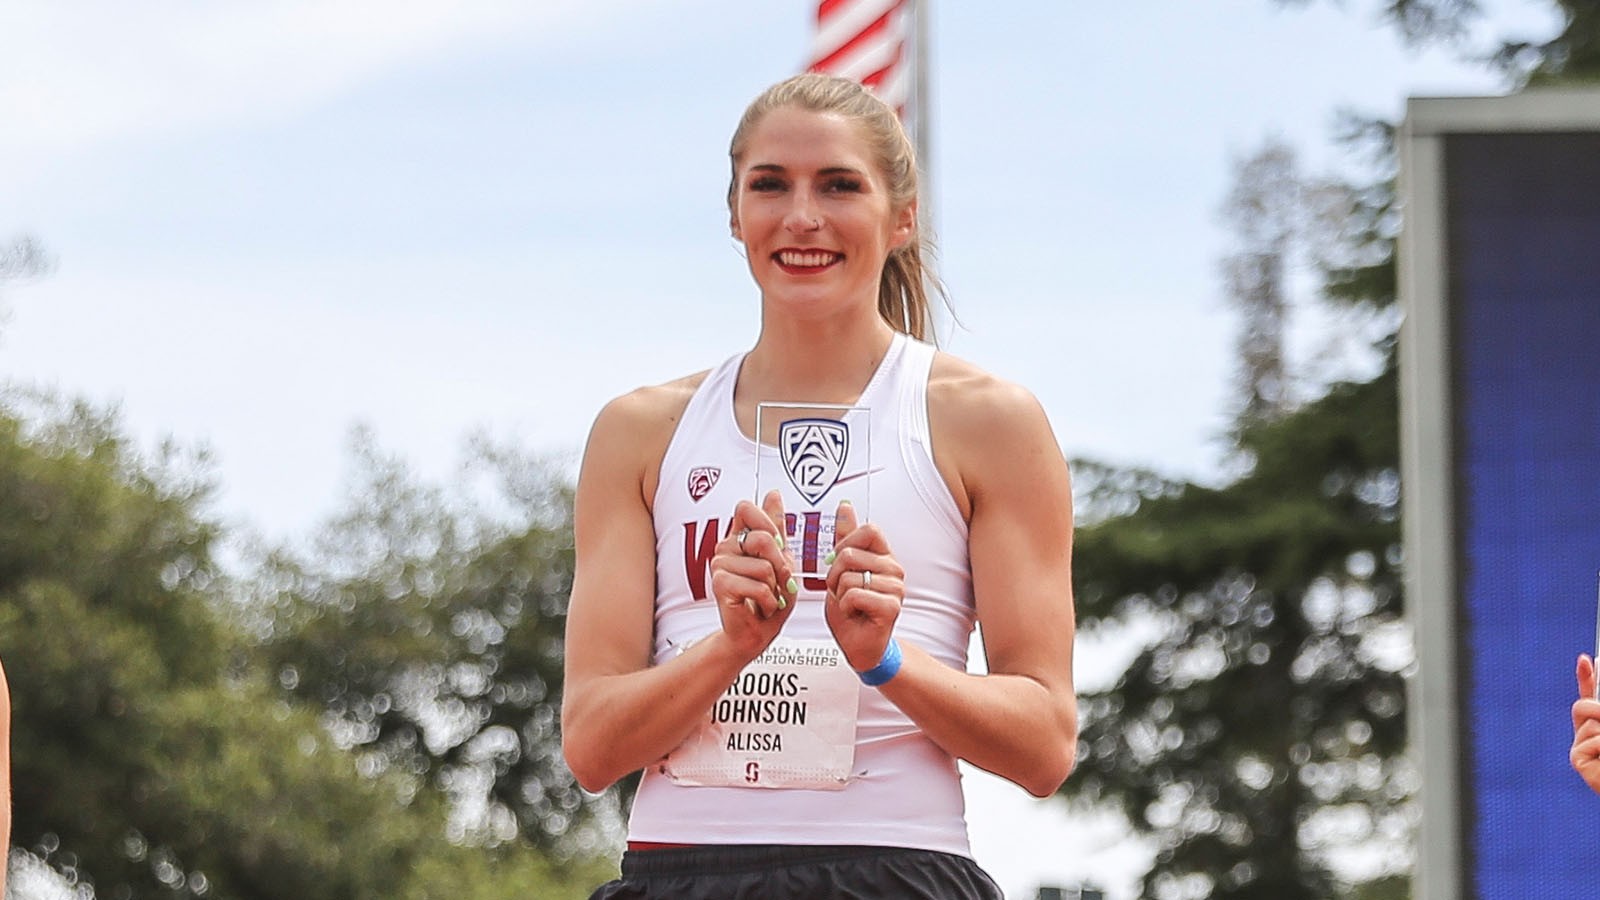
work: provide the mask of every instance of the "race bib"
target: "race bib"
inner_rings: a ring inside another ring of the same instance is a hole
[[[664,760],[660,769],[674,784],[704,786],[839,790],[847,784],[853,767],[860,681],[832,639],[788,640],[780,637],[759,657],[747,666],[713,707],[699,728]]]

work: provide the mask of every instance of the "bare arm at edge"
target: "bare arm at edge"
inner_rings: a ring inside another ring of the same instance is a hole
[[[10,728],[11,714],[9,690],[2,664],[0,666],[0,899],[6,896],[6,871],[9,854],[12,815],[10,749]]]
[[[1579,654],[1576,670],[1578,696],[1571,708],[1574,735],[1569,754],[1572,767],[1593,791],[1600,794],[1600,702],[1596,698],[1595,663],[1587,654]]]

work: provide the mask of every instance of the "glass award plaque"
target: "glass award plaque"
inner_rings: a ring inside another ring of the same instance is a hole
[[[814,579],[824,577],[834,542],[836,512],[840,502],[847,499],[854,508],[858,525],[869,521],[872,460],[870,407],[780,402],[764,402],[757,405],[756,426],[758,445],[754,501],[759,505],[771,490],[779,490],[782,497],[788,548],[802,576]]]

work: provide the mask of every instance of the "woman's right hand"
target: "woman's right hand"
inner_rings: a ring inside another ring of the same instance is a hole
[[[748,500],[741,500],[734,511],[727,535],[719,542],[710,564],[712,593],[717,602],[723,630],[737,648],[753,660],[771,644],[794,609],[799,586],[781,524],[785,521],[780,492],[773,490],[766,495],[760,508]]]

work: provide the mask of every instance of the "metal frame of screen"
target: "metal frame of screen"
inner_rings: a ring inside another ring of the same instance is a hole
[[[1473,827],[1461,729],[1463,710],[1457,675],[1462,671],[1457,509],[1454,436],[1457,386],[1453,383],[1448,232],[1446,145],[1451,135],[1556,132],[1600,132],[1600,89],[1549,89],[1502,97],[1412,98],[1400,136],[1401,168],[1400,195],[1404,216],[1398,259],[1400,301],[1404,315],[1400,336],[1401,447],[1407,608],[1413,629],[1418,665],[1410,687],[1408,720],[1412,752],[1420,777],[1420,824],[1413,896],[1419,900],[1459,900],[1473,889],[1469,837]]]

